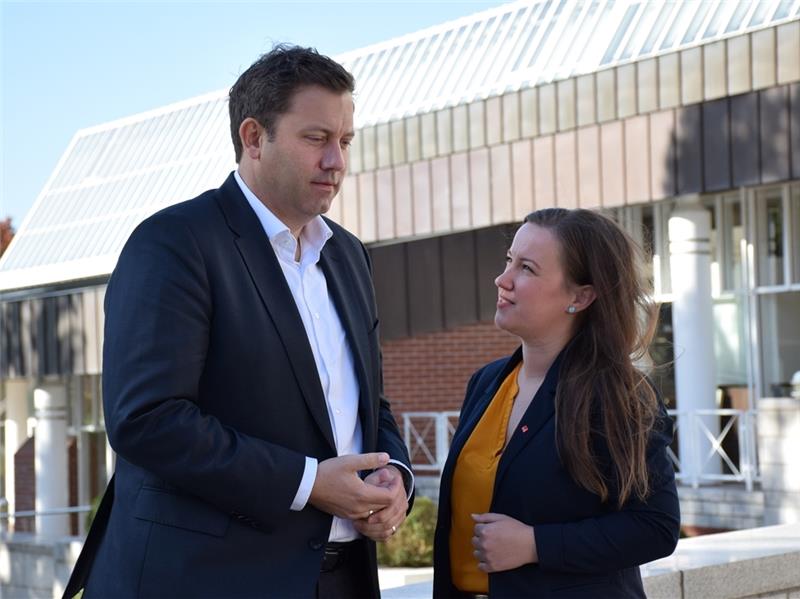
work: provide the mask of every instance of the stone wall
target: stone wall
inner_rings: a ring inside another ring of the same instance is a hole
[[[709,535],[681,540],[673,555],[641,567],[645,589],[648,599],[755,599],[800,599],[800,524],[791,524]],[[0,597],[41,599],[60,598],[80,551],[81,541],[74,536],[53,542],[26,533],[0,536]],[[419,598],[430,597],[430,585],[419,584]],[[430,579],[432,572],[428,569],[420,569],[420,575]],[[410,598],[416,596],[403,591],[402,597]],[[387,597],[401,596],[388,592]]]
[[[682,539],[673,555],[641,567],[648,599],[740,599],[751,598],[800,599],[800,524],[764,527]]]
[[[800,522],[800,462],[797,457],[800,453],[800,400],[789,398],[765,398],[758,401],[758,443],[759,465],[765,502],[764,524],[791,523]]]
[[[678,493],[680,501],[681,523],[686,529],[700,530],[705,529],[739,530],[764,526],[764,493],[757,489],[748,492],[741,484],[721,484],[714,486],[702,486],[696,489],[686,485],[678,485]]]
[[[80,552],[82,541],[76,538],[68,538],[58,541],[46,541],[35,535],[26,533],[0,535],[0,597],[9,598],[44,599],[61,598],[70,574]]]

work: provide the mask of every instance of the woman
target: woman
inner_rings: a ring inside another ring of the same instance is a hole
[[[672,424],[648,379],[635,367],[635,361],[645,357],[655,327],[656,309],[648,300],[640,280],[638,248],[614,222],[594,211],[552,208],[531,213],[517,233],[506,257],[506,269],[495,281],[498,291],[495,325],[519,337],[522,346],[511,356],[488,364],[472,375],[442,477],[435,544],[434,597],[618,597],[645,597],[637,565],[671,554],[679,537],[679,508],[673,469],[665,450],[672,437]]]

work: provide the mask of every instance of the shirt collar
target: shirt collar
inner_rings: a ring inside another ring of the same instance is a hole
[[[233,176],[259,220],[272,246],[278,251],[290,250],[292,257],[295,253],[296,241],[288,227],[251,191],[236,169]],[[300,233],[301,247],[301,264],[316,263],[326,242],[334,234],[322,217],[318,215],[303,227]]]

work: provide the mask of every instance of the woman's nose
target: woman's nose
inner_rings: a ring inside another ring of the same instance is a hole
[[[497,287],[501,287],[506,289],[510,289],[510,279],[506,276],[508,271],[504,270],[501,274],[496,277],[494,282]]]

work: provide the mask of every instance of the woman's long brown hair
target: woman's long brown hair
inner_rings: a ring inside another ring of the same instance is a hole
[[[577,329],[565,352],[562,360],[556,399],[556,423],[559,454],[570,474],[577,483],[608,501],[612,490],[619,507],[632,496],[643,500],[648,496],[649,485],[646,456],[649,435],[657,417],[659,400],[644,374],[636,368],[635,363],[646,358],[657,320],[657,306],[650,301],[644,287],[641,268],[643,264],[641,248],[612,220],[594,211],[550,208],[530,213],[524,221],[549,229],[559,241],[562,264],[568,279],[578,285],[593,285],[596,295],[594,302],[578,315]],[[607,447],[611,464],[602,464],[592,445],[599,437]]]

